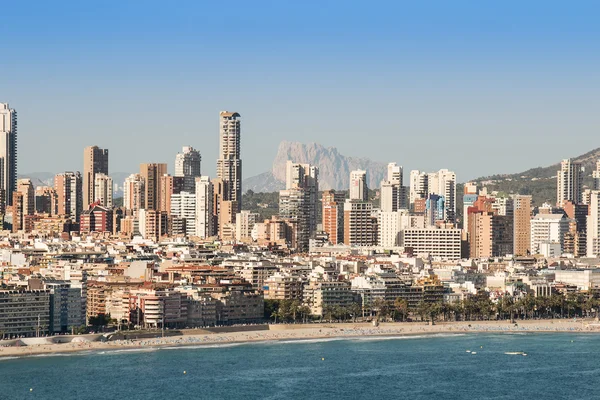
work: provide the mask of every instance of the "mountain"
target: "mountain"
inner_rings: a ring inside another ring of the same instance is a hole
[[[264,173],[245,179],[242,184],[243,189],[246,193],[246,191],[250,190],[256,193],[265,193],[276,192],[285,188],[285,182],[279,180],[275,177],[271,171],[269,171]]]
[[[34,187],[41,186],[54,186],[54,178],[56,174],[52,172],[34,172],[28,173],[18,174],[18,179],[23,179],[27,178],[31,179],[32,183]],[[113,197],[116,198],[123,196],[123,185],[126,177],[130,175],[130,173],[120,172],[114,172],[109,174],[113,179],[113,185],[117,185],[113,193]]]

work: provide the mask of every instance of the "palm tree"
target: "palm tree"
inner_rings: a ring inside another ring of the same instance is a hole
[[[404,322],[408,313],[409,308],[408,307],[408,301],[405,299],[398,297],[394,300],[394,309],[401,315],[401,319],[403,323]]]
[[[356,302],[352,302],[354,303],[351,303],[348,309],[348,311],[352,317],[354,323],[355,321],[356,323],[357,316],[359,316],[361,314],[362,310],[362,308],[360,304]]]

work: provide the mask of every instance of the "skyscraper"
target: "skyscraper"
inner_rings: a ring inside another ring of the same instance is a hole
[[[145,189],[145,185],[144,178],[139,174],[132,174],[125,179],[123,191],[123,205],[127,210],[131,210],[136,213],[139,209],[143,208],[144,203]]]
[[[143,208],[147,210],[153,210],[160,211],[162,204],[160,185],[161,177],[167,173],[167,164],[159,163],[145,163],[140,165],[140,174],[144,180],[145,188]]]
[[[195,193],[196,201],[195,227],[196,231],[195,235],[203,239],[211,237],[215,235],[215,224],[216,220],[213,214],[214,209],[213,204],[214,197],[213,190],[213,185],[211,181],[207,176],[204,176],[196,179],[196,189]]]
[[[113,205],[113,181],[111,177],[106,174],[102,173],[96,173],[94,180],[94,199],[93,203],[99,201],[101,205],[109,209],[111,209]]]
[[[183,177],[183,186],[182,191],[193,193],[195,190],[195,184],[196,178],[201,176],[201,156],[199,152],[192,147],[186,146],[182,148],[182,152],[177,154],[175,160],[175,170],[174,177]]]
[[[403,179],[403,171],[402,166],[399,166],[395,163],[388,163],[388,170],[387,179],[381,182],[380,198],[381,200],[381,212],[395,212],[402,208],[408,208],[405,199],[404,200],[405,192],[402,187]]]
[[[350,172],[350,183],[349,196],[350,200],[354,200],[367,201],[368,197],[368,188],[366,178],[366,171],[362,170],[356,170]]]
[[[240,157],[240,114],[236,112],[222,111],[220,114],[220,147],[219,158],[217,161],[217,177],[223,180],[228,191],[227,196],[227,200],[236,202],[237,208],[237,212],[241,211],[242,189],[242,161]]]
[[[10,109],[8,103],[0,103],[0,191],[2,191],[5,202],[1,207],[4,208],[6,204],[12,205],[12,193],[16,190],[17,178],[17,113],[14,109]]]
[[[337,192],[334,190],[325,190],[322,195],[322,221],[323,229],[328,235],[330,243],[334,244],[342,243],[344,239],[344,208],[345,194],[342,192]]]
[[[28,232],[32,231],[33,225],[31,218],[35,212],[35,198],[34,189],[30,179],[19,179],[17,183],[17,190],[13,194],[13,232],[17,232],[21,230]]]
[[[513,205],[514,209],[513,214],[513,223],[514,231],[513,238],[514,242],[513,247],[513,251],[516,256],[525,256],[530,254],[531,250],[531,206],[532,196],[528,195],[515,195],[513,198]]]
[[[591,192],[589,207],[589,213],[587,217],[587,257],[594,258],[600,256],[600,191],[595,190]]]
[[[570,159],[566,159],[561,162],[561,167],[557,174],[557,206],[561,208],[563,201],[572,201],[577,204],[581,204],[582,200],[583,182],[583,168],[581,163],[573,161]]]
[[[83,199],[83,206],[86,210],[90,204],[94,203],[96,199],[95,190],[95,178],[96,174],[100,173],[108,175],[108,149],[101,149],[97,146],[89,146],[84,149]]]
[[[62,215],[72,219],[73,221],[78,222],[83,209],[82,190],[82,178],[80,172],[66,172],[55,175],[55,189],[57,193],[58,201],[58,215]]]
[[[308,213],[309,235],[313,233],[316,229],[317,223],[317,198],[319,189],[318,184],[318,168],[309,164],[304,164],[294,163],[288,160],[286,167],[286,189],[300,189],[304,190],[306,209]]]
[[[412,206],[416,200],[427,198],[428,195],[435,194],[443,197],[445,205],[444,216],[444,220],[452,222],[456,221],[456,174],[446,169],[442,169],[437,172],[429,173],[424,173],[417,170],[411,171],[410,182],[410,202]]]

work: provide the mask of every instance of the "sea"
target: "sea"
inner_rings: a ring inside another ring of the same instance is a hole
[[[415,399],[587,399],[600,398],[600,335],[576,333],[503,333],[499,334],[439,334],[397,337],[375,337],[279,341],[241,344],[219,344],[157,349],[128,349],[0,359],[0,399],[186,399]]]

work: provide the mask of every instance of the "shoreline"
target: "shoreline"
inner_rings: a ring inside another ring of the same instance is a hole
[[[287,325],[270,325],[268,330],[247,330],[223,333],[200,332],[196,334],[191,334],[143,339],[65,343],[39,344],[26,346],[0,347],[0,361],[39,356],[57,356],[91,352],[153,351],[168,348],[183,348],[193,346],[232,345],[240,345],[248,343],[272,343],[286,341],[300,342],[313,340],[334,339],[342,340],[362,338],[398,338],[422,335],[433,336],[437,334],[456,334],[503,333],[507,334],[524,333],[600,333],[600,324],[593,320],[522,320],[512,324],[507,321],[476,321],[440,322],[434,325],[430,325],[420,322],[381,323],[378,328],[366,323]]]

